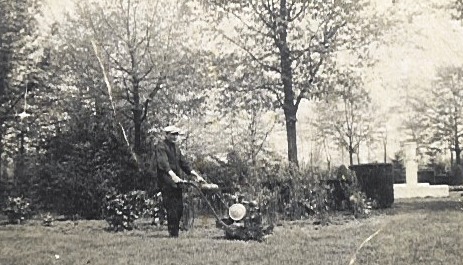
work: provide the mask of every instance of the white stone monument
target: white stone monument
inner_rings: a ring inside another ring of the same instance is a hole
[[[448,185],[431,185],[428,183],[418,183],[418,164],[416,156],[417,145],[416,142],[406,142],[404,145],[405,157],[406,179],[406,184],[394,184],[394,199],[405,198],[434,197],[449,197],[449,189]]]

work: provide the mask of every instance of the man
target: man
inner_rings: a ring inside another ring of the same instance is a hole
[[[156,151],[157,167],[159,186],[161,189],[162,197],[167,214],[168,229],[170,237],[178,237],[179,231],[179,225],[183,212],[182,188],[180,184],[186,180],[180,178],[182,171],[189,175],[195,176],[197,182],[205,182],[203,178],[198,173],[191,169],[190,165],[182,154],[179,148],[176,144],[178,140],[180,129],[174,126],[169,126],[164,128],[165,136],[165,140],[158,143],[156,147]]]

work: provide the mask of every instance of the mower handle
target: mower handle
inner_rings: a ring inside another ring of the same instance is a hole
[[[204,194],[200,186],[197,182],[193,181],[182,181],[184,182],[179,182],[179,184],[190,186],[196,189],[200,195],[204,200],[208,206],[211,210],[213,214],[216,219],[225,230],[231,231],[235,231],[236,229],[237,228],[226,224],[218,215],[214,208],[211,204],[208,199]]]

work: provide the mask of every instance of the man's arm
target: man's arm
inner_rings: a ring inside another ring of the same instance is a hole
[[[185,173],[190,175],[192,170],[192,169],[189,163],[186,159],[182,152],[181,152],[180,148],[176,147],[176,153],[178,154],[179,164],[181,168]]]
[[[192,169],[189,163],[183,155],[181,151],[179,149],[178,152],[180,155],[179,159],[180,165],[180,166],[185,173],[195,176],[196,180],[196,181],[201,182],[205,182],[205,181],[196,171]]]
[[[159,144],[156,149],[156,155],[158,167],[161,171],[167,172],[170,177],[169,179],[165,174],[161,174],[165,181],[168,183],[174,184],[183,181],[183,180],[176,175],[170,167],[170,165],[168,159],[166,147],[161,144]]]

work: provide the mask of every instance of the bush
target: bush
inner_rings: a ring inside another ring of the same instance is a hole
[[[223,191],[232,194],[244,194],[249,197],[258,199],[264,219],[274,222],[279,218],[296,220],[312,216],[324,223],[329,221],[330,212],[341,210],[347,210],[359,217],[365,215],[359,212],[368,212],[366,205],[370,203],[367,199],[358,199],[351,202],[350,197],[354,194],[359,197],[362,193],[355,175],[350,170],[343,166],[334,172],[322,171],[303,166],[297,167],[293,166],[276,157],[258,161],[254,167],[250,162],[243,159],[238,152],[234,151],[227,154],[227,160],[211,159],[199,159],[195,161],[195,167],[212,181],[224,187]]]
[[[29,219],[32,215],[32,211],[30,203],[28,199],[25,199],[21,197],[8,197],[7,203],[6,206],[3,211],[4,213],[8,218],[8,222],[11,224],[20,224]]]
[[[105,220],[109,223],[109,230],[116,231],[132,230],[134,227],[134,221],[136,220],[148,210],[147,206],[148,204],[146,192],[138,190],[123,194],[117,194],[115,191],[105,196],[104,205],[104,216]]]
[[[242,159],[239,153],[235,151],[229,151],[224,160],[218,158],[214,156],[202,157],[196,158],[193,163],[193,167],[203,174],[207,180],[217,184],[221,187],[222,191],[228,193],[233,193],[238,191],[239,187],[245,183],[247,178],[250,176],[251,167],[249,163]]]
[[[157,192],[152,198],[148,198],[146,201],[147,214],[152,218],[152,222],[151,225],[160,226],[166,224],[167,220],[166,214],[167,214],[165,209],[163,206],[162,196],[161,192]]]
[[[456,165],[452,167],[451,176],[449,183],[451,185],[463,185],[463,167],[460,165]]]
[[[386,208],[391,206],[394,200],[393,185],[394,181],[392,173],[392,165],[384,163],[375,163],[371,164],[355,165],[350,167],[355,173],[359,182],[360,187],[363,192],[368,196],[366,197],[372,200],[372,201],[376,201],[379,208]]]
[[[406,181],[406,174],[404,162],[404,153],[403,151],[399,151],[394,154],[394,158],[391,160],[392,164],[392,168],[394,181],[395,184],[405,183]]]
[[[313,216],[319,219],[320,223],[325,224],[329,222],[331,212],[340,211],[349,211],[357,218],[366,217],[369,213],[373,205],[371,201],[367,199],[365,195],[360,189],[355,174],[344,166],[341,166],[333,172],[327,172],[315,174],[308,172],[301,172],[306,176],[317,181],[306,182],[302,186],[302,190],[298,191],[294,190],[295,195],[286,206],[286,210],[285,215],[290,217],[290,219],[296,219]]]
[[[6,207],[6,202],[8,201],[8,197],[14,195],[10,193],[13,189],[14,185],[12,181],[8,181],[1,178],[0,179],[0,208],[2,209]]]
[[[55,220],[52,214],[48,212],[46,213],[41,215],[42,219],[42,225],[47,226],[52,226],[54,221],[55,221]]]
[[[49,141],[46,147],[47,151],[38,162],[34,170],[35,174],[30,177],[30,187],[27,192],[27,196],[34,199],[34,203],[41,211],[49,211],[68,216],[78,215],[86,219],[102,219],[101,213],[103,198],[113,189],[120,193],[124,193],[145,186],[140,181],[143,177],[143,172],[139,172],[131,158],[131,154],[124,143],[118,137],[103,130],[97,130],[90,132],[83,129],[79,132],[66,132]]]
[[[363,218],[368,217],[373,209],[377,207],[377,206],[376,202],[367,197],[365,193],[359,191],[355,191],[357,192],[352,193],[349,199],[351,207],[351,210],[355,218]]]
[[[434,178],[435,173],[434,170],[430,169],[427,169],[423,170],[419,170],[417,174],[418,178],[418,182],[421,183],[427,183],[434,184],[435,180],[435,176]]]

